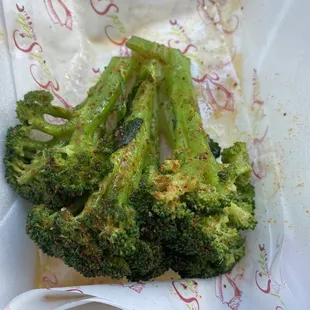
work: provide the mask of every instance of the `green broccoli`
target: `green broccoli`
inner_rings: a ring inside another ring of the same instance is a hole
[[[246,143],[238,142],[223,150],[204,132],[190,72],[190,60],[176,50],[132,36],[126,43],[133,52],[133,58],[113,58],[96,85],[91,88],[86,99],[77,108],[65,109],[51,105],[52,95],[43,91],[36,91],[26,94],[23,100],[17,103],[17,116],[21,124],[9,129],[7,134],[5,163],[7,180],[21,196],[36,204],[28,213],[26,231],[44,253],[61,259],[68,265],[87,277],[108,276],[119,279],[125,277],[132,281],[148,280],[162,274],[170,268],[183,277],[206,278],[229,272],[245,254],[245,241],[241,231],[255,228],[255,192],[250,182],[252,173]],[[160,134],[165,136],[171,148],[171,155],[160,163]],[[62,125],[53,125],[45,121],[45,115],[62,118]],[[33,129],[49,135],[48,139],[40,141],[33,138]]]
[[[164,85],[169,102],[162,105],[166,122],[165,127],[170,129],[168,140],[172,141],[172,156],[160,165],[159,169],[155,166],[149,168],[144,175],[140,184],[140,188],[136,190],[131,200],[138,214],[138,221],[145,236],[161,243],[170,259],[170,267],[184,277],[209,277],[230,271],[233,267],[244,255],[244,242],[240,233],[240,229],[254,229],[256,222],[252,212],[248,212],[250,208],[243,205],[247,201],[242,198],[242,187],[249,186],[251,172],[251,168],[245,143],[238,143],[222,152],[223,164],[218,163],[211,151],[206,134],[203,129],[190,72],[190,61],[178,51],[133,36],[126,44],[130,49],[144,57],[152,57],[163,63],[165,76]],[[253,211],[253,200],[248,202]],[[241,198],[242,204],[238,206]]]
[[[113,166],[112,170],[99,184],[98,190],[92,192],[86,201],[55,212],[42,205],[36,206],[28,213],[27,232],[43,251],[49,255],[60,258],[69,266],[73,267],[86,277],[106,275],[116,278],[126,277],[131,280],[146,280],[161,275],[168,268],[162,246],[158,243],[140,237],[139,228],[136,221],[136,212],[128,201],[132,192],[138,187],[143,170],[148,163],[148,158],[159,157],[154,153],[155,145],[158,141],[156,114],[156,81],[146,79],[140,86],[133,101],[130,114],[126,117],[124,122],[116,132],[115,137],[119,148],[111,155],[110,160]]]
[[[80,196],[98,186],[99,182],[112,168],[109,158],[111,150],[104,137],[106,130],[105,125],[110,116],[122,106],[130,89],[126,89],[126,83],[134,78],[137,61],[133,58],[120,58],[114,57],[100,78],[96,85],[89,90],[87,98],[76,108],[66,109],[51,105],[52,95],[44,91],[32,91],[25,95],[24,100],[17,102],[17,115],[22,124],[8,130],[6,142],[6,155],[4,159],[6,170],[6,179],[22,197],[36,204],[45,203],[51,207],[60,208],[68,203],[77,196]],[[35,141],[30,134],[34,129],[53,136],[49,141]],[[43,119],[46,114],[65,119],[65,123],[61,125],[50,124]],[[117,120],[121,119],[121,116],[116,116]]]

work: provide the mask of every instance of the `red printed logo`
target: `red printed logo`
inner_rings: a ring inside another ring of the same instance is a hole
[[[280,236],[280,234],[277,238],[276,247],[276,251],[275,255],[271,261],[270,260],[266,249],[264,243],[263,245],[259,244],[260,255],[259,264],[261,269],[256,270],[255,275],[255,282],[258,288],[262,293],[270,295],[279,298],[281,303],[283,304],[280,298],[280,290],[285,287],[285,282],[282,276],[281,270],[280,268],[276,268],[275,263],[278,262],[284,240],[284,235]]]
[[[118,40],[113,38],[112,29],[114,29],[114,26],[110,25],[107,25],[105,28],[105,33],[108,39],[114,44],[118,46],[122,46],[126,43],[127,39],[126,37],[122,38],[123,39],[118,39]]]
[[[229,309],[234,310],[238,310],[240,305],[242,301],[242,292],[239,288],[237,284],[237,278],[241,278],[242,274],[237,274],[234,276],[230,273],[226,273],[228,274],[221,275],[216,278],[215,283],[215,292],[216,296],[220,299],[222,303],[227,305]]]
[[[178,39],[172,39],[168,40],[168,46],[170,47],[179,49],[183,55],[187,54],[190,50],[191,51],[197,52],[197,48],[192,42],[190,38],[187,34],[185,30],[182,25],[179,24],[177,20],[169,20],[171,26],[176,27],[177,31],[178,31],[177,35]],[[182,42],[183,42],[185,38],[186,42],[184,47],[184,43],[182,47]]]
[[[118,13],[119,11],[119,9],[117,5],[113,3],[112,2],[114,1],[110,0],[110,3],[108,5],[104,4],[101,4],[101,0],[90,0],[90,4],[92,8],[98,15],[102,15],[103,16],[109,13]]]
[[[267,171],[266,164],[259,158],[265,153],[264,148],[266,139],[268,132],[268,125],[262,135],[258,133],[256,128],[254,128],[254,136],[257,136],[253,140],[250,149],[250,156],[252,160],[251,164],[254,176],[259,180],[261,180],[267,175]],[[257,73],[255,69],[254,71],[252,81],[253,92],[251,109],[256,121],[260,121],[265,115],[263,109],[264,105],[264,101],[258,98],[259,94],[258,93]]]
[[[65,27],[72,31],[72,15],[70,11],[63,1],[61,0],[44,0],[45,5],[48,13],[51,19],[54,24],[58,24],[62,27]]]
[[[145,286],[145,283],[138,281],[140,282],[134,283],[121,283],[120,285],[124,287],[128,288],[134,291],[139,294],[141,293]]]
[[[110,0],[110,3],[107,5],[100,4],[100,0],[90,0],[90,4],[93,10],[99,15],[104,16],[110,19],[111,24],[106,25],[104,31],[106,36],[110,42],[119,47],[119,54],[126,57],[131,55],[130,51],[125,44],[128,39],[125,35],[126,31],[124,26],[120,19],[118,14],[120,10],[119,7]]]
[[[180,280],[178,281],[172,281],[172,286],[174,291],[181,300],[187,305],[189,309],[194,310],[199,310],[200,306],[198,298],[198,283],[194,280]]]
[[[227,34],[231,34],[235,32],[238,28],[240,23],[238,15],[232,15],[228,20],[224,20],[222,16],[223,9],[224,11],[225,5],[229,2],[226,0],[222,1],[206,0],[197,0],[197,10],[200,17],[203,22],[207,25],[212,25],[210,24],[216,25],[220,24],[223,30]]]
[[[193,78],[194,81],[204,87],[203,93],[203,97],[209,102],[211,106],[215,107],[217,110],[221,110],[234,111],[234,97],[233,93],[228,90],[225,86],[220,83],[220,78],[217,73],[210,74],[206,74],[201,78]]]
[[[267,127],[262,137],[258,138],[254,138],[253,141],[252,145],[250,149],[250,152],[252,160],[251,164],[253,173],[254,175],[258,180],[262,180],[267,174],[267,173],[265,165],[259,158],[264,152],[263,148],[264,146],[264,142],[267,136],[268,131],[268,127]]]
[[[253,72],[252,83],[253,90],[252,99],[252,109],[253,109],[255,105],[262,106],[264,105],[264,101],[257,98],[258,96],[258,83],[257,72],[255,68]]]
[[[32,42],[28,44],[27,43],[27,38],[29,38],[25,32],[21,32],[20,30],[14,30],[13,33],[13,39],[14,43],[17,48],[18,49],[23,52],[28,53],[32,52],[36,46],[39,52],[42,52],[43,50],[41,46],[38,42]]]
[[[29,69],[32,77],[37,85],[41,88],[50,91],[54,96],[57,99],[61,102],[64,107],[71,107],[62,97],[59,93],[60,89],[60,86],[57,80],[52,78],[50,71],[43,57],[43,48],[37,40],[33,25],[32,19],[31,18],[23,6],[16,4],[17,11],[19,12],[16,22],[20,27],[14,30],[12,35],[14,44],[18,50],[29,55],[35,62],[30,65]],[[43,81],[42,79],[47,79],[47,81]]]
[[[98,74],[96,73],[100,73],[100,68],[95,68],[97,69],[93,68],[92,69],[93,73]]]
[[[185,48],[182,50],[180,50],[183,55],[184,55],[191,49],[195,51],[197,51],[197,47],[195,45],[191,44],[187,44]],[[171,49],[171,47],[175,48],[179,48],[176,46],[171,46],[174,44],[179,45],[180,43],[180,41],[179,40],[175,40],[171,39],[168,41],[168,45]]]
[[[71,107],[58,93],[58,91],[61,89],[57,80],[54,80],[54,82],[50,80],[44,81],[40,81],[36,76],[40,70],[42,70],[43,69],[39,66],[35,64],[32,64],[30,67],[30,73],[34,80],[42,89],[50,91],[53,95],[56,98],[62,103],[64,107],[68,108]],[[41,74],[42,77],[45,77],[44,74]]]
[[[42,280],[46,289],[50,289],[58,285],[58,280],[55,274],[50,272],[50,273],[47,274],[42,277]]]
[[[68,292],[72,292],[75,293],[84,294],[80,287],[75,287],[73,288],[65,290]]]

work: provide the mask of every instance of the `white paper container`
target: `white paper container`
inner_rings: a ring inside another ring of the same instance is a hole
[[[258,228],[247,235],[248,255],[230,274],[209,280],[134,284],[93,286],[68,288],[60,290],[80,290],[84,293],[105,298],[106,303],[125,309],[168,309],[256,310],[261,309],[309,309],[310,272],[307,264],[310,256],[310,249],[308,239],[310,223],[308,158],[309,154],[309,127],[307,121],[310,110],[309,100],[310,70],[309,62],[310,46],[307,39],[310,28],[309,16],[310,5],[307,1],[277,0],[249,0],[238,6],[238,1],[218,0],[217,9],[212,6],[212,0],[148,1],[48,0],[37,2],[22,0],[16,4],[8,0],[3,0],[5,23],[1,10],[0,39],[0,87],[1,91],[0,106],[0,153],[3,157],[3,143],[6,129],[15,123],[15,101],[30,89],[46,87],[59,96],[59,105],[68,102],[76,105],[85,95],[87,88],[94,83],[98,69],[103,67],[112,55],[128,53],[124,46],[118,47],[108,41],[103,29],[118,43],[133,32],[154,40],[171,44],[183,50],[188,49],[188,57],[195,57],[196,49],[189,44],[197,45],[199,58],[203,58],[205,65],[201,68],[193,65],[193,76],[201,78],[205,72],[209,74],[198,90],[202,115],[206,120],[210,111],[205,104],[206,100],[212,106],[212,98],[208,92],[208,85],[213,91],[218,81],[208,65],[223,63],[236,54],[233,64],[218,70],[220,84],[233,93],[237,112],[223,110],[204,124],[213,137],[225,135],[226,139],[221,141],[224,146],[241,137],[249,143],[255,174],[252,179],[256,187]],[[35,248],[24,232],[25,215],[28,208],[0,178],[0,310],[13,298],[43,282],[47,287],[81,285],[86,282],[58,263],[41,255],[41,263],[37,260]],[[6,309],[35,309],[33,303],[27,304],[33,294],[46,294],[52,291],[44,290],[31,292],[14,299]],[[231,82],[239,82],[233,68],[241,79],[242,98],[237,87],[232,89]],[[36,41],[33,51],[37,53],[31,57],[26,50]],[[20,22],[23,18],[31,26],[27,32]],[[238,29],[232,34],[236,20],[235,13],[239,19]],[[194,42],[188,42],[186,36],[181,36],[184,30]],[[226,71],[232,74],[231,79],[225,78]],[[219,24],[219,9],[221,13],[222,24]],[[217,51],[210,57],[210,48]],[[15,29],[15,36],[19,51],[13,39]],[[0,173],[4,170],[1,164]]]

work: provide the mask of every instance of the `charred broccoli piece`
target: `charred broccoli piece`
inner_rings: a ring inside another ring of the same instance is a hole
[[[126,99],[127,94],[131,89],[124,86],[129,80],[134,78],[134,71],[138,64],[134,58],[122,58],[114,57],[111,61],[95,86],[90,89],[86,99],[76,108],[69,109],[53,106],[51,102],[53,98],[51,94],[45,91],[32,91],[25,95],[23,100],[17,102],[17,116],[22,124],[8,130],[6,142],[6,154],[4,161],[6,168],[6,179],[22,197],[36,204],[44,203],[53,208],[60,208],[76,197],[88,192],[97,187],[99,182],[112,168],[109,158],[112,149],[105,140],[105,125],[108,119]],[[53,136],[47,141],[38,141],[31,137],[31,133],[34,129]],[[46,114],[62,118],[66,122],[61,125],[50,124],[43,118]]]
[[[210,277],[230,271],[245,254],[244,240],[239,230],[255,228],[256,223],[253,213],[254,204],[253,200],[247,199],[250,188],[251,167],[249,161],[246,144],[239,142],[222,152],[222,163],[218,163],[211,151],[206,133],[204,132],[190,73],[190,61],[178,51],[170,48],[135,37],[131,37],[125,44],[135,52],[146,58],[150,57],[158,60],[164,65],[164,86],[168,100],[162,107],[165,111],[165,127],[169,132],[172,149],[172,156],[163,162],[159,168],[155,165],[149,167],[142,178],[140,185],[130,200],[137,211],[139,224],[144,235],[153,240],[158,240],[163,246],[167,255],[170,259],[170,268],[177,272],[183,277]],[[242,190],[246,188],[248,192],[243,195]]]

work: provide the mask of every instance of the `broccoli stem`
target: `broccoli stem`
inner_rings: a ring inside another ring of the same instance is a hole
[[[35,152],[36,151],[45,149],[54,145],[56,140],[57,139],[52,139],[47,141],[43,141],[35,140],[28,138],[30,139],[25,140],[23,145],[24,149],[30,150]]]
[[[159,123],[159,114],[158,95],[159,91],[158,87],[157,87],[154,94],[153,113],[152,112],[153,117],[152,119],[150,137],[151,143],[149,143],[149,150],[145,157],[145,162],[146,162],[145,166],[153,165],[157,166],[159,165],[160,151],[160,144]]]
[[[14,152],[20,156],[24,156],[23,155],[26,151],[32,154],[33,155],[29,158],[33,158],[34,154],[38,151],[40,151],[52,146],[55,144],[56,138],[53,138],[47,141],[35,140],[31,138],[31,129],[28,127],[23,127],[23,125],[18,125],[13,128],[8,129],[7,140],[7,148],[10,149],[9,153]],[[19,143],[15,143],[13,149],[9,147],[9,141],[10,143],[12,138],[14,141]]]
[[[17,116],[22,123],[26,123],[30,120],[34,120],[38,116],[42,117],[46,114],[53,115],[51,116],[64,118],[68,120],[72,119],[73,115],[73,109],[69,109],[57,106],[52,105],[53,96],[50,92],[41,90],[39,91],[31,91],[24,95],[24,99],[17,101]]]
[[[113,172],[109,176],[110,180],[108,182],[109,185],[106,192],[106,195],[111,195],[116,192],[118,193],[117,200],[119,204],[127,203],[129,196],[132,192],[139,184],[144,166],[145,156],[153,141],[150,140],[151,136],[152,120],[154,100],[155,98],[155,84],[148,81],[141,84],[135,99],[131,116],[127,118],[126,123],[138,119],[143,119],[140,129],[135,137],[128,146],[122,148],[117,151],[111,156],[111,160],[114,165]],[[128,180],[132,180],[129,183]]]
[[[82,148],[84,142],[89,142],[89,138],[92,138],[98,129],[101,130],[101,125],[106,122],[116,103],[120,96],[125,96],[126,89],[124,87],[132,76],[137,66],[137,60],[133,58],[117,57],[113,57],[96,85],[90,89],[88,93],[87,102],[83,104],[83,108],[75,110],[79,120],[83,120],[83,123],[79,123],[79,130],[74,131],[72,137],[72,141],[78,143]]]
[[[191,157],[203,156],[204,160],[207,164],[207,178],[212,185],[218,185],[218,176],[219,166],[212,154],[211,150],[207,142],[207,135],[204,131],[201,118],[198,107],[194,89],[191,77],[190,66],[190,60],[181,54],[178,50],[166,47],[162,45],[133,36],[127,41],[126,45],[135,52],[147,58],[154,58],[163,63],[165,67],[164,72],[164,83],[168,97],[172,106],[172,110],[168,105],[165,114],[169,116],[173,111],[173,132],[169,134],[173,137],[173,148],[181,159],[185,152]],[[166,128],[171,128],[171,120],[167,123]]]
[[[65,124],[66,125],[56,125],[48,123],[43,119],[37,119],[33,120],[29,120],[29,124],[31,125],[31,128],[38,130],[42,132],[50,135],[54,137],[64,137],[69,136],[71,132],[71,128]]]
[[[173,108],[176,120],[174,128],[174,147],[177,149],[191,149],[193,155],[197,155],[199,154],[208,147],[205,141],[206,135],[203,129],[200,115],[198,111],[197,103],[190,72],[190,60],[182,55],[178,50],[165,47],[165,46],[136,37],[131,37],[126,43],[129,48],[145,57],[149,57],[157,59],[167,65],[164,71],[165,77],[164,83]]]
[[[176,121],[176,119],[170,103],[166,88],[164,84],[165,83],[161,83],[159,93],[159,103],[161,108],[158,110],[160,121],[161,119],[160,126],[160,131],[165,137],[171,149],[175,149],[174,139],[174,125]]]
[[[69,108],[65,108],[57,106],[55,106],[51,104],[46,104],[45,107],[45,114],[50,115],[54,117],[61,118],[65,119],[70,120],[74,117],[73,112],[73,110]]]
[[[153,80],[156,84],[154,94],[154,98],[152,116],[150,136],[151,143],[148,144],[148,148],[147,153],[145,157],[145,164],[143,168],[153,165],[158,166],[159,164],[160,143],[159,118],[159,102],[158,104],[160,89],[160,82],[162,78],[162,67],[157,61],[149,60],[143,65],[141,72],[143,73],[143,79],[147,78]]]
[[[61,107],[53,106],[51,103],[53,99],[52,94],[46,91],[30,91],[25,95],[23,100],[17,101],[17,107],[16,111],[18,119],[24,124],[28,124],[33,128],[54,136],[61,136],[69,132],[70,128],[67,124],[61,125],[54,125],[49,123],[45,121],[44,116],[49,115],[56,117],[60,117],[70,121],[73,117],[73,113],[72,109],[66,109]]]

